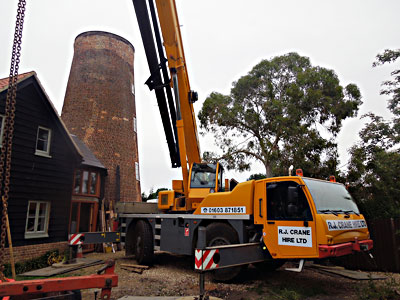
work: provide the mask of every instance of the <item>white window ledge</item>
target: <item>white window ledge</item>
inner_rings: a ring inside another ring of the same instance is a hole
[[[25,232],[24,238],[27,239],[40,238],[44,238],[49,237],[48,233],[27,233]]]
[[[44,157],[48,158],[52,158],[52,156],[45,152],[44,152],[37,150],[35,151],[35,155]]]

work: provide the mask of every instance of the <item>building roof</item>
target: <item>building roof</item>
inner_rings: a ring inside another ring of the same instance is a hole
[[[106,168],[96,157],[86,145],[86,144],[81,141],[76,135],[71,134],[71,136],[73,140],[80,150],[83,156],[83,159],[82,164],[85,165],[92,167],[101,168],[107,170]]]
[[[9,84],[9,77],[4,78],[0,79],[0,92],[8,88]],[[33,75],[36,75],[36,72],[32,71],[30,72],[28,72],[21,74],[18,75],[18,83]]]
[[[66,138],[72,145],[73,150],[81,157],[83,157],[82,153],[81,153],[79,148],[71,137],[64,123],[60,117],[52,102],[46,92],[38,78],[36,73],[35,71],[32,71],[24,73],[18,75],[17,85],[24,81],[32,77],[34,81],[38,84],[44,96],[43,99],[47,100],[46,102],[50,107],[50,109],[54,114],[59,124],[62,128],[63,129],[65,134],[64,135]],[[9,85],[9,77],[5,77],[7,78],[0,78],[0,93],[3,92],[8,89]]]

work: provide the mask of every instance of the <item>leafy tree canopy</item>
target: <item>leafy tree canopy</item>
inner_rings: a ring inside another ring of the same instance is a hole
[[[257,173],[250,175],[250,176],[247,180],[247,181],[254,180],[258,180],[266,178],[266,175],[261,173]]]
[[[287,169],[292,163],[296,168],[301,167],[306,175],[316,175],[316,165],[319,169],[328,161],[337,158],[336,144],[333,140],[339,132],[344,119],[355,116],[361,103],[361,93],[354,83],[342,88],[334,71],[318,66],[312,66],[308,57],[303,57],[296,53],[290,53],[268,60],[263,60],[258,64],[247,74],[234,83],[229,96],[214,92],[206,99],[198,116],[200,121],[200,127],[206,131],[213,133],[217,145],[223,151],[223,155],[207,152],[203,155],[205,160],[223,159],[229,169],[236,169],[240,171],[249,170],[252,160],[257,160],[265,166],[267,176],[287,174]],[[330,134],[330,138],[326,139],[321,136],[319,126]]]
[[[360,142],[353,146],[350,150],[351,157],[348,170],[347,179],[350,184],[350,190],[360,206],[361,211],[365,214],[367,218],[394,217],[400,217],[400,200],[398,196],[400,192],[400,177],[399,173],[400,161],[399,139],[400,125],[400,70],[396,70],[390,73],[394,79],[382,82],[383,87],[381,94],[391,96],[388,100],[388,107],[395,116],[393,120],[388,121],[372,113],[365,114],[362,118],[368,118],[369,120],[359,134],[360,138]],[[373,66],[378,66],[387,63],[394,63],[400,56],[400,50],[386,50],[381,54],[377,54],[377,59]]]
[[[393,127],[397,134],[396,142],[400,142],[398,137],[400,132],[400,68],[391,72],[392,80],[387,80],[382,83],[382,89],[380,93],[382,95],[386,95],[390,96],[388,103],[388,107],[391,112],[395,115],[395,119],[393,121]],[[392,63],[396,61],[400,56],[400,49],[394,50],[390,50],[386,49],[383,53],[376,56],[376,60],[373,64],[373,68],[374,67],[388,63]]]
[[[155,191],[155,193],[153,189],[150,190],[148,195],[147,196],[144,192],[140,195],[142,196],[142,201],[144,202],[148,202],[146,201],[152,199],[156,199],[158,198],[158,194],[160,191],[169,190],[166,188],[159,188]]]
[[[400,217],[400,200],[398,196],[400,192],[400,176],[399,172],[400,164],[400,153],[397,151],[387,151],[383,148],[378,146],[369,146],[359,145],[351,148],[351,159],[347,178],[350,183],[350,191],[356,200],[361,210],[366,217],[374,219],[382,217],[386,218],[391,217]]]

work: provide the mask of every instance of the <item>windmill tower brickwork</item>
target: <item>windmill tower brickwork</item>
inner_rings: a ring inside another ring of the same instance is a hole
[[[134,77],[134,47],[128,41],[121,37],[111,33],[96,31],[90,31],[78,35],[75,40],[73,60],[68,81],[62,113],[62,118],[70,132],[81,139],[108,170],[105,185],[105,200],[107,204],[116,201],[123,201],[128,202],[141,201],[136,119]]]

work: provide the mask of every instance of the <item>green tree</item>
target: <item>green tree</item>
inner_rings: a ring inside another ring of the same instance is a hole
[[[318,66],[312,66],[308,57],[301,56],[296,53],[290,53],[268,60],[263,60],[258,64],[247,74],[234,83],[229,96],[214,92],[206,99],[198,116],[201,128],[213,134],[217,145],[223,151],[222,156],[211,152],[205,152],[204,159],[209,160],[218,159],[223,160],[229,169],[236,169],[240,171],[249,170],[252,161],[257,160],[263,164],[267,176],[287,174],[287,169],[290,165],[303,168],[304,173],[310,175],[317,174],[316,165],[319,169],[325,165],[325,161],[338,157],[330,153],[337,153],[334,139],[339,132],[344,119],[355,116],[361,103],[361,95],[357,86],[353,84],[342,87],[337,76],[334,71]],[[322,137],[320,133],[321,127],[331,135],[328,139]]]
[[[382,82],[383,88],[379,94],[391,96],[388,100],[388,107],[395,117],[392,120],[388,121],[372,113],[364,115],[363,118],[368,118],[369,120],[359,134],[361,140],[350,149],[351,157],[348,170],[347,179],[350,184],[350,190],[358,203],[360,208],[367,218],[394,217],[400,217],[400,200],[398,196],[400,192],[400,176],[398,171],[400,166],[399,136],[400,128],[400,70],[396,70],[390,73],[394,79]],[[381,54],[377,55],[376,60],[373,64],[374,67],[387,63],[394,63],[400,56],[400,50],[386,50]]]
[[[400,192],[400,175],[398,171],[400,166],[400,152],[391,150],[395,144],[393,142],[394,132],[392,124],[383,120],[383,118],[372,114],[364,115],[371,120],[359,133],[361,141],[352,147],[350,150],[351,157],[348,169],[347,179],[350,184],[350,191],[356,200],[363,214],[368,218],[391,217],[400,216],[400,199],[397,197]]]
[[[387,95],[391,97],[388,101],[388,108],[396,117],[394,124],[396,129],[398,133],[399,131],[400,109],[399,104],[400,106],[400,68],[391,72],[393,79],[385,81],[382,84],[383,88],[380,92],[381,95]],[[400,49],[394,50],[390,50],[386,49],[383,53],[376,56],[376,60],[373,64],[373,67],[379,66],[388,63],[392,63],[396,61],[400,56]]]
[[[393,128],[396,133],[395,142],[399,143],[400,141],[399,137],[400,129],[400,68],[391,72],[392,80],[387,80],[382,83],[382,89],[380,92],[381,95],[387,95],[391,97],[388,100],[388,108],[394,115],[393,124]],[[386,49],[383,53],[376,56],[376,60],[373,64],[373,68],[374,67],[389,63],[394,63],[400,56],[400,49],[394,50],[390,50]]]
[[[141,195],[142,195],[142,201],[144,202],[148,202],[146,201],[152,199],[156,199],[158,198],[158,194],[160,191],[169,190],[166,188],[158,188],[154,193],[153,187],[149,192],[148,196],[147,194],[143,192]]]
[[[247,180],[247,181],[254,180],[258,180],[266,178],[266,175],[261,173],[257,173],[250,175],[248,179]]]

